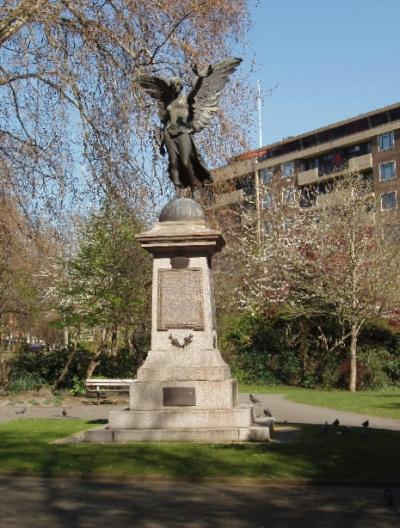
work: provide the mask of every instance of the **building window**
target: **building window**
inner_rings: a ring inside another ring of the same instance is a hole
[[[383,210],[396,209],[397,207],[397,193],[398,192],[394,191],[393,192],[389,192],[381,194],[381,209]]]
[[[378,136],[378,150],[381,151],[386,151],[393,150],[394,146],[394,132],[392,131]]]
[[[390,161],[392,162],[382,163],[379,166],[379,178],[381,182],[383,182],[391,180],[395,178],[396,174],[396,170],[395,161]]]
[[[259,170],[259,176],[261,184],[266,185],[271,182],[273,175],[273,171],[272,169],[264,168]]]
[[[294,173],[294,163],[292,160],[291,162],[283,163],[282,166],[282,177],[291,177]]]
[[[262,201],[262,208],[265,209],[269,209],[272,207],[273,201],[273,196],[272,192],[266,191],[264,194]]]

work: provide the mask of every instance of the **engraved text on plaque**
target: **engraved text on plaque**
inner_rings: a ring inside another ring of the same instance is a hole
[[[158,330],[166,330],[172,328],[189,328],[197,330],[204,330],[203,305],[202,274],[200,269],[194,268],[188,269],[173,269],[169,270],[163,269],[158,271],[158,297],[157,324]]]

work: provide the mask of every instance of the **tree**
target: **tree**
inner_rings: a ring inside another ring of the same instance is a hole
[[[87,221],[83,223],[80,232],[79,248],[76,256],[66,262],[66,278],[60,289],[60,296],[63,300],[60,310],[62,314],[61,325],[75,327],[78,337],[93,340],[95,347],[95,353],[88,372],[88,378],[97,366],[98,358],[102,351],[108,349],[110,355],[115,355],[119,338],[138,353],[142,352],[137,342],[139,337],[149,333],[150,305],[151,266],[149,256],[140,247],[135,237],[142,227],[139,221],[131,214],[107,200],[98,212],[92,213]]]
[[[166,76],[181,75],[188,82],[191,64],[203,64],[231,54],[230,50],[241,40],[248,24],[246,1],[242,0],[231,2],[223,0],[107,0],[101,3],[97,0],[5,0],[0,7],[0,177],[0,192],[17,197],[26,214],[49,212],[53,216],[80,197],[94,191],[118,197],[138,207],[147,205],[157,183],[149,164],[153,143],[149,126],[153,111],[136,82],[139,75],[147,71]],[[208,153],[227,151],[229,143],[237,141],[238,133],[228,139],[227,131],[237,128],[238,102],[243,87],[230,86],[231,107],[205,138],[210,139],[223,136],[215,133],[215,127],[225,131],[219,149],[208,147]]]
[[[247,268],[246,279],[240,292],[242,303],[252,310],[264,310],[272,306],[284,306],[290,317],[306,317],[317,325],[321,340],[331,352],[347,343],[350,362],[349,390],[355,391],[357,383],[357,343],[360,332],[366,323],[376,318],[396,318],[400,301],[400,278],[399,273],[400,255],[398,243],[399,229],[394,225],[390,233],[385,227],[385,218],[374,213],[374,203],[370,186],[359,176],[332,183],[329,195],[324,196],[325,206],[302,209],[295,200],[289,210],[276,200],[271,205],[269,217],[262,232],[258,233],[253,224],[249,223],[242,251],[247,255]],[[341,329],[341,333],[330,344],[321,324],[321,318],[334,319]]]

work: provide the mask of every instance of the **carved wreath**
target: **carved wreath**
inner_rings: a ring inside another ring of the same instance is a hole
[[[182,349],[189,345],[193,340],[193,335],[191,334],[185,337],[184,336],[183,343],[180,343],[178,339],[172,336],[172,334],[170,334],[169,337],[169,339],[171,343],[174,347]]]

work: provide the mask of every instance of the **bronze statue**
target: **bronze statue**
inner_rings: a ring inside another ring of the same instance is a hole
[[[226,83],[230,74],[234,71],[241,62],[239,58],[232,58],[209,66],[200,72],[194,66],[193,71],[197,77],[188,96],[183,93],[183,85],[179,78],[171,78],[166,80],[150,75],[140,75],[139,80],[140,85],[158,102],[159,114],[162,126],[157,132],[160,144],[160,152],[164,156],[166,147],[169,157],[169,175],[176,188],[181,189],[189,187],[193,189],[202,187],[205,183],[212,183],[212,176],[204,164],[193,140],[192,134],[199,131],[209,124],[211,118],[218,109],[218,101],[220,92]]]

